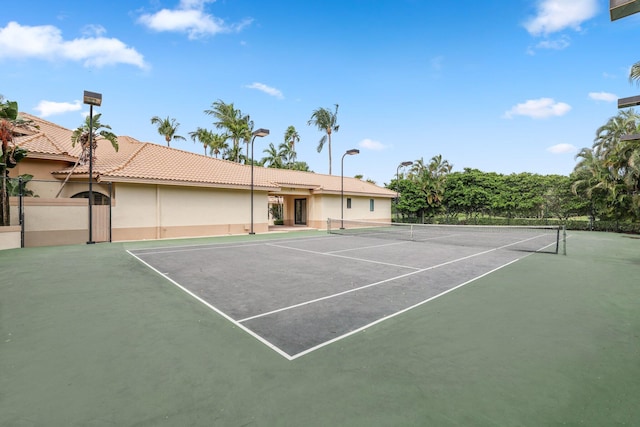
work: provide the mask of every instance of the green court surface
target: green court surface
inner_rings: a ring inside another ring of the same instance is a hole
[[[175,241],[120,243],[0,251],[0,426],[561,426],[640,425],[640,238],[615,234],[570,232],[567,255],[533,254],[429,302],[296,359],[286,359],[131,256],[126,250],[201,243],[235,242],[283,237],[275,234]],[[303,238],[322,234],[310,232],[289,234]],[[252,260],[237,260],[239,270]]]

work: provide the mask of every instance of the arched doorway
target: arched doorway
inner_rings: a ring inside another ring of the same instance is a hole
[[[110,197],[101,193],[96,191],[92,191],[92,239],[96,242],[106,242],[111,241],[110,233],[111,229],[111,213],[110,209],[111,201]],[[71,198],[89,198],[89,191],[83,191],[71,196]]]

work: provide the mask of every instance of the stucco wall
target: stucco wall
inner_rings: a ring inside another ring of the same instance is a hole
[[[20,226],[2,226],[0,229],[0,250],[20,248],[21,246],[21,230]]]
[[[114,200],[112,214],[113,240],[128,240],[151,239],[247,233],[250,229],[250,192],[245,190],[234,190],[187,187],[117,183],[114,187]],[[258,233],[268,231],[267,193],[263,191],[254,191],[254,231]]]
[[[26,197],[23,199],[24,205],[25,247],[72,244],[85,243],[88,238],[88,199],[71,199]],[[18,197],[11,197],[11,222],[17,225],[19,221],[18,212]]]

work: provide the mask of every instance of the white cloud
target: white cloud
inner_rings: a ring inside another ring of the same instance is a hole
[[[570,38],[564,35],[554,40],[548,39],[543,40],[536,44],[536,49],[543,49],[562,50],[566,48],[570,45]]]
[[[386,148],[381,142],[372,140],[370,139],[364,139],[359,143],[359,147],[375,151],[381,151],[385,149]]]
[[[589,98],[593,99],[593,100],[609,102],[613,102],[617,101],[618,97],[617,95],[611,93],[603,92],[593,92],[589,93]]]
[[[43,100],[38,103],[34,110],[38,111],[41,117],[47,117],[53,115],[61,114],[72,111],[77,111],[81,110],[82,106],[81,101],[76,100],[72,103],[66,102],[57,102],[51,101]]]
[[[542,98],[534,100],[527,100],[526,102],[518,104],[505,113],[503,117],[510,118],[517,115],[530,117],[535,119],[546,118],[554,116],[563,116],[571,110],[571,106],[562,102],[557,102],[551,98]]]
[[[524,23],[524,26],[529,33],[534,36],[546,35],[564,30],[570,28],[580,32],[582,23],[594,17],[598,11],[598,0],[538,0],[537,11],[537,15]]]
[[[15,22],[9,22],[6,27],[0,29],[0,60],[7,58],[23,59],[32,58],[43,59],[52,61],[62,59],[82,62],[86,66],[101,67],[107,65],[113,65],[121,63],[133,65],[142,68],[146,67],[143,56],[133,48],[127,46],[118,39],[101,37],[84,37],[66,41],[62,38],[61,31],[56,27],[50,25],[40,26],[23,26]],[[95,29],[102,27],[95,27],[93,31],[99,31]]]
[[[189,39],[195,39],[207,35],[214,35],[219,33],[238,32],[251,23],[252,19],[246,19],[237,24],[228,25],[221,19],[204,12],[204,7],[207,3],[211,3],[216,0],[181,0],[177,9],[163,9],[153,14],[144,14],[139,17],[138,21],[149,28],[153,30],[161,32],[165,31],[184,32],[188,34]]]
[[[548,149],[546,150],[554,154],[559,154],[574,153],[578,150],[577,149],[574,145],[563,143],[546,148]]]
[[[275,97],[281,99],[285,98],[284,97],[281,91],[275,88],[267,86],[267,85],[260,83],[256,82],[245,86],[246,88],[255,89],[263,92],[267,94]]]

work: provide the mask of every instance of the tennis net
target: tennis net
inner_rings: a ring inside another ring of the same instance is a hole
[[[565,234],[562,226],[499,226],[465,225],[419,224],[399,223],[389,223],[368,221],[335,219],[329,218],[327,222],[327,229],[330,234],[346,235],[385,239],[430,242],[447,245],[496,248],[529,252],[537,252],[558,253],[565,250]]]

